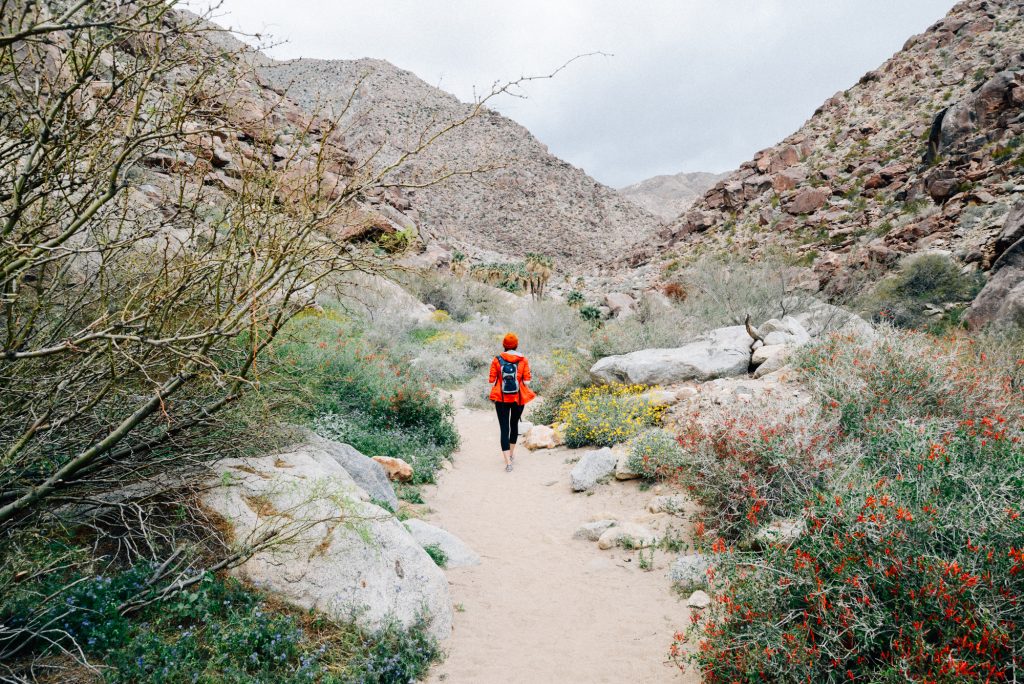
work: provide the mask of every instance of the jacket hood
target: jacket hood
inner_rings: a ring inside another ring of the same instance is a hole
[[[507,361],[512,362],[525,358],[523,354],[513,350],[511,350],[502,353],[499,355]]]

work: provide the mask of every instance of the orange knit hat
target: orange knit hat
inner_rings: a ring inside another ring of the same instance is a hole
[[[503,347],[506,350],[510,350],[518,348],[519,341],[517,337],[514,333],[509,333],[505,335],[502,341]]]

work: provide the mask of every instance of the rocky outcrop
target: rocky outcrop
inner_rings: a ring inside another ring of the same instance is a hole
[[[972,328],[980,328],[990,324],[1007,324],[1024,325],[1024,237],[1002,253],[993,267],[991,277],[971,305],[964,318]]]
[[[414,222],[425,239],[443,241],[488,261],[535,252],[546,254],[563,264],[587,264],[625,250],[649,236],[662,224],[660,219],[551,153],[522,126],[486,107],[480,116],[438,138],[404,169],[391,175],[390,180],[420,184],[453,171],[495,169],[471,175],[455,175],[438,184],[392,195],[385,191],[367,198],[375,208],[389,206]],[[268,83],[310,111],[325,104],[328,115],[337,116],[346,146],[358,160],[374,156],[373,167],[382,169],[408,150],[417,148],[425,130],[435,132],[468,116],[472,106],[383,60],[370,59],[329,61],[306,59],[278,62],[262,58],[260,74]]]
[[[315,609],[341,621],[355,620],[367,629],[378,629],[392,620],[410,627],[426,610],[430,633],[441,640],[447,637],[452,627],[452,606],[445,576],[396,517],[370,502],[370,497],[352,478],[322,441],[315,440],[263,458],[219,460],[202,496],[203,506],[223,520],[232,544],[244,546],[275,532],[274,542],[231,571],[234,575],[304,609]]]
[[[618,459],[617,454],[606,447],[599,450],[585,452],[570,472],[570,477],[572,490],[578,492],[585,491],[596,485],[598,481],[612,474],[615,468]]]
[[[895,267],[903,256],[937,248],[949,251],[959,261],[987,271],[1016,238],[1013,230],[1001,232],[1007,212],[1024,202],[1024,57],[1018,47],[1024,43],[1024,8],[1015,0],[968,0],[957,4],[946,17],[907,41],[902,50],[857,83],[828,99],[798,131],[746,162],[707,191],[702,198],[621,263],[626,267],[648,266],[644,286],[658,286],[664,268],[696,251],[751,254],[754,258],[783,251],[805,263],[811,286],[837,293],[862,285],[864,269],[882,271]]]
[[[405,525],[415,540],[423,547],[432,546],[439,548],[445,555],[446,559],[445,566],[450,568],[474,566],[480,564],[480,557],[466,544],[456,536],[445,530],[418,519],[413,518],[406,521]]]
[[[668,385],[694,380],[704,381],[716,378],[734,376],[748,373],[752,341],[743,326],[733,326],[712,331],[693,342],[675,349],[655,349],[643,350],[623,355],[606,357],[597,362],[589,371],[595,379],[604,382],[636,383],[652,385]]]

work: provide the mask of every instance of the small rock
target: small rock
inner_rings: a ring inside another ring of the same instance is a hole
[[[694,591],[701,588],[706,588],[708,584],[707,572],[710,566],[708,559],[699,553],[678,557],[669,570],[669,576],[672,582],[684,591]]]
[[[532,427],[526,434],[523,443],[524,447],[531,450],[546,449],[555,448],[557,445],[555,437],[555,431],[550,427],[542,425],[538,425]]]
[[[669,495],[665,496],[656,496],[647,504],[647,511],[653,514],[662,513],[675,513],[682,512],[688,501],[684,496],[678,495]]]
[[[607,519],[583,524],[573,533],[573,538],[594,542],[598,541],[604,532],[616,525],[616,521]]]
[[[413,471],[412,466],[402,459],[389,457],[376,456],[372,459],[380,464],[387,473],[389,479],[393,481],[398,481],[405,482],[411,480],[413,475]]]
[[[592,488],[600,479],[609,475],[614,471],[618,460],[618,455],[609,448],[605,447],[599,450],[585,452],[570,472],[571,484],[573,491],[580,492]]]
[[[628,452],[619,454],[615,469],[615,479],[622,481],[641,478],[641,475],[631,470],[628,463],[629,459]]]
[[[754,539],[764,546],[772,544],[779,544],[787,547],[793,544],[802,535],[806,528],[805,522],[801,519],[781,519],[759,529]]]
[[[686,605],[691,608],[699,610],[702,610],[710,606],[711,602],[710,596],[702,590],[697,590],[691,594],[687,601]]]
[[[622,546],[634,549],[644,548],[655,545],[658,541],[655,533],[645,526],[634,523],[623,523],[609,528],[598,538],[598,547],[603,550],[607,550],[617,546]]]

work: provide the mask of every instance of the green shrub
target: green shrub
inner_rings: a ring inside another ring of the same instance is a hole
[[[21,657],[44,656],[78,646],[91,661],[105,666],[104,680],[118,684],[187,684],[234,684],[292,682],[339,684],[350,682],[405,682],[419,679],[440,655],[439,648],[420,623],[407,630],[392,625],[375,633],[281,606],[235,580],[208,575],[190,589],[125,616],[119,608],[125,601],[151,595],[147,582],[155,569],[146,563],[96,576],[76,577],[70,570],[58,571],[22,586],[0,602],[0,621],[5,627],[0,645],[10,650],[16,630],[31,623],[47,625],[41,636],[22,646]],[[54,595],[49,604],[40,604],[41,596]]]
[[[886,320],[900,327],[909,328],[918,328],[927,324],[931,318],[925,308],[927,304],[937,305],[970,301],[981,288],[979,276],[963,274],[955,262],[943,255],[925,254],[908,261],[892,276],[881,281],[866,299],[865,307],[876,320]]]
[[[438,545],[433,544],[424,546],[424,550],[439,567],[443,568],[447,566],[448,558],[447,553]]]
[[[630,470],[649,480],[670,478],[676,476],[684,463],[684,453],[677,438],[667,431],[660,429],[646,430],[638,435],[628,445],[628,465]]]
[[[324,315],[307,315],[294,320],[282,334],[283,342],[274,351],[274,376],[267,381],[267,392],[273,395],[288,394],[300,397],[296,418],[310,424],[325,437],[347,442],[367,455],[401,457],[414,466],[416,482],[431,482],[437,466],[458,446],[458,435],[453,422],[453,407],[437,397],[437,393],[417,371],[383,353],[373,350],[353,324],[328,313]]]
[[[655,406],[641,396],[649,387],[641,385],[600,385],[575,390],[559,408],[556,421],[563,425],[565,444],[572,448],[588,445],[609,446],[628,441],[645,428],[659,424],[665,407]]]

